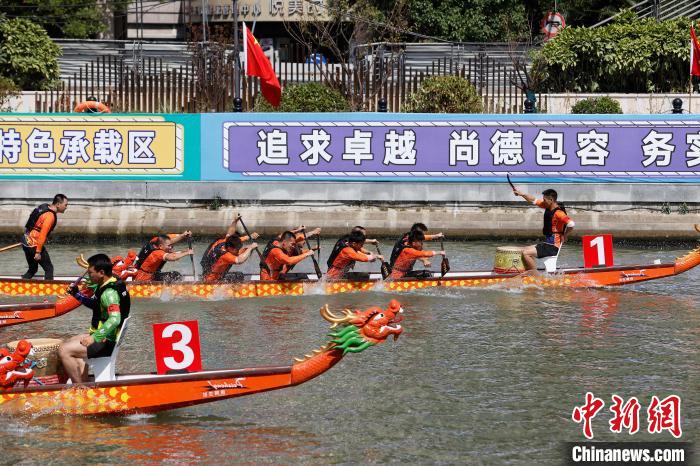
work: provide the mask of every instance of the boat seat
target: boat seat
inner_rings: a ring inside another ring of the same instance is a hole
[[[125,319],[117,336],[117,339],[112,354],[108,357],[104,357],[88,359],[86,360],[94,374],[94,381],[99,382],[115,380],[115,375],[116,363],[121,344],[122,344],[131,316],[130,316]]]
[[[545,271],[548,273],[552,273],[556,272],[557,268],[557,264],[558,258],[562,248],[563,248],[563,243],[559,249],[556,255],[543,258],[543,263],[545,267]]]

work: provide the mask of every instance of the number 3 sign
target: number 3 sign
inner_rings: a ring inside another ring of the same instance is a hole
[[[587,268],[604,266],[609,267],[614,265],[613,256],[613,243],[611,234],[602,234],[604,235],[590,236],[582,236],[584,263],[584,267]]]
[[[165,374],[171,371],[181,371],[194,372],[202,370],[198,324],[197,320],[178,322],[153,324],[156,365],[158,374]]]

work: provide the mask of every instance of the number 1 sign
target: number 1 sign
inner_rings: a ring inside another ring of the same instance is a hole
[[[584,267],[587,268],[604,266],[609,267],[614,265],[613,254],[613,249],[612,234],[602,234],[604,235],[588,236],[582,236],[584,263]]]
[[[181,321],[183,322],[161,323],[153,324],[156,365],[158,374],[165,374],[171,371],[179,371],[194,372],[202,370],[198,325],[198,321]]]

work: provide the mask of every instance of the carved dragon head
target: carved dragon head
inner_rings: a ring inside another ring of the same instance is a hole
[[[403,318],[403,309],[398,301],[392,300],[385,310],[378,307],[372,307],[362,311],[352,311],[346,308],[341,315],[337,315],[330,311],[327,304],[321,310],[321,315],[328,321],[332,323],[331,328],[335,330],[329,334],[332,338],[331,343],[332,347],[341,350],[345,354],[349,352],[360,352],[369,347],[384,342],[389,336],[393,335],[395,341],[404,330],[399,323]]]
[[[24,366],[25,360],[32,352],[33,347],[31,343],[25,340],[21,340],[18,344],[16,349],[12,354],[5,348],[0,349],[0,388],[8,388],[14,386],[17,381],[23,380],[26,386],[33,377],[34,371]]]

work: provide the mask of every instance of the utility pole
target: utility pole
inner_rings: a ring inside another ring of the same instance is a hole
[[[234,97],[234,112],[242,112],[242,100],[240,96],[241,68],[240,64],[239,39],[239,30],[238,21],[239,17],[238,4],[238,0],[232,0],[234,27],[234,84],[235,88]]]

